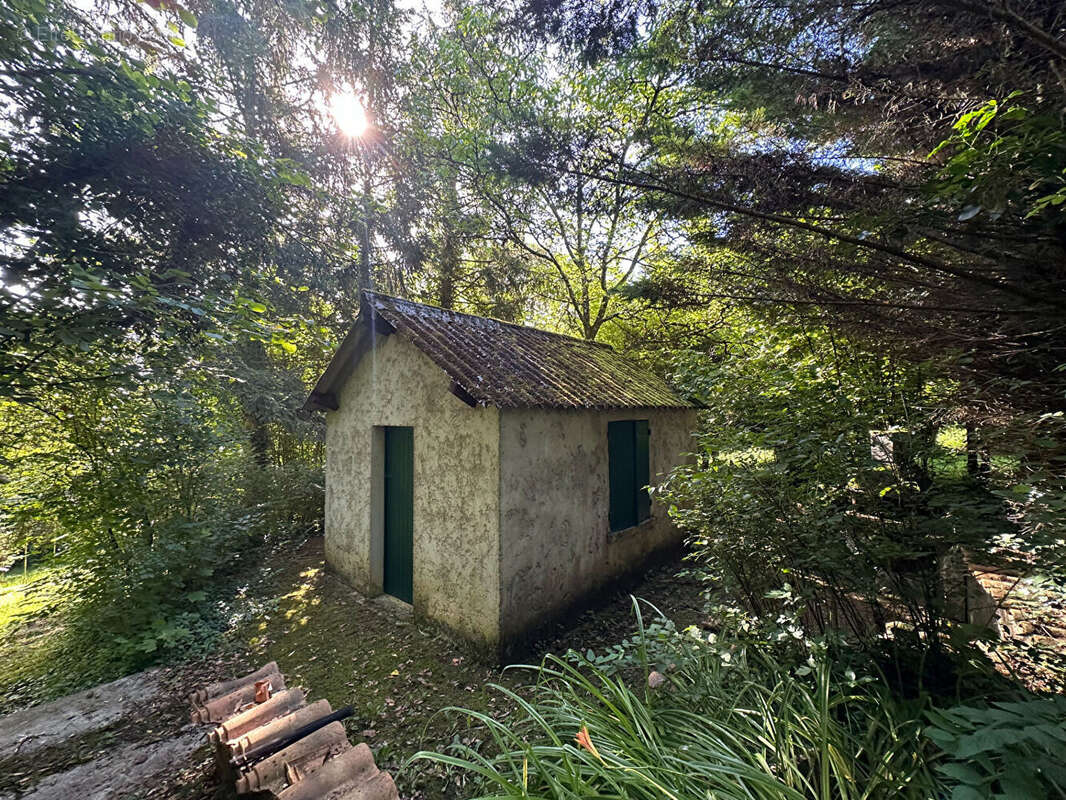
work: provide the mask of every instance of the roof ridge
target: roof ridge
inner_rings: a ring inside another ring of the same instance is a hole
[[[498,319],[498,318],[453,310],[432,304],[415,301],[370,290],[362,290],[362,294],[368,297],[375,297],[393,301],[397,301],[446,313],[478,320],[486,320],[501,325],[546,336],[556,337],[570,341],[607,349],[612,352],[618,352],[608,343],[591,340],[527,325],[523,325]]]

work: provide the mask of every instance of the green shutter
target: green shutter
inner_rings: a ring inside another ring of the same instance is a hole
[[[650,498],[646,488],[650,481],[650,460],[649,456],[650,428],[647,420],[627,420],[608,423],[609,491],[609,518],[611,531],[618,531],[634,526],[650,517]]]
[[[609,492],[609,514],[610,530],[617,531],[636,525],[636,505],[634,500],[637,488],[633,466],[634,462],[635,446],[634,426],[632,421],[608,422]]]
[[[636,420],[635,425],[635,456],[634,461],[636,496],[636,521],[640,522],[650,518],[650,497],[646,487],[650,484],[649,455],[650,427],[647,420]]]
[[[385,427],[384,479],[384,591],[411,604],[413,595],[413,429],[409,427]]]

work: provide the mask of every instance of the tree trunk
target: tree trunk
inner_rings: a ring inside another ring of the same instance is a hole
[[[443,240],[441,246],[440,262],[439,267],[441,276],[440,281],[438,301],[441,307],[450,310],[454,308],[455,300],[456,280],[459,270],[459,253],[456,244],[454,232],[449,224],[445,223]]]
[[[269,466],[271,462],[272,444],[268,415],[257,404],[257,396],[254,392],[240,391],[238,396],[254,462],[259,467]],[[250,372],[264,374],[270,367],[268,357],[263,342],[251,341],[242,346],[240,352],[245,368]]]
[[[965,428],[966,434],[966,456],[967,472],[970,477],[976,477],[979,472],[978,450],[976,432],[975,426],[971,423],[967,423]]]
[[[254,462],[258,467],[266,467],[270,465],[271,447],[271,438],[269,428],[266,422],[258,417],[255,411],[245,413],[245,421],[249,431],[249,440]]]
[[[362,219],[360,227],[358,289],[361,292],[365,290],[373,290],[371,275],[371,251],[370,192],[369,181],[365,181],[363,186],[362,207]]]

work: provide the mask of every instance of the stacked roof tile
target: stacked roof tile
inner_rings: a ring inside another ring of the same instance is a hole
[[[367,744],[350,745],[340,720],[351,714],[351,708],[334,712],[325,699],[308,705],[302,689],[286,689],[284,677],[273,662],[243,677],[202,688],[189,695],[193,723],[215,723],[207,738],[214,745],[219,773],[226,782],[232,781],[238,794],[263,793],[281,800],[399,800],[392,776],[378,770]]]

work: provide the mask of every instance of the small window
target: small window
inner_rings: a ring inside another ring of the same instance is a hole
[[[618,531],[635,526],[650,517],[650,500],[647,488],[649,481],[649,440],[650,428],[647,420],[627,420],[608,423],[609,489],[609,518],[611,531]]]

